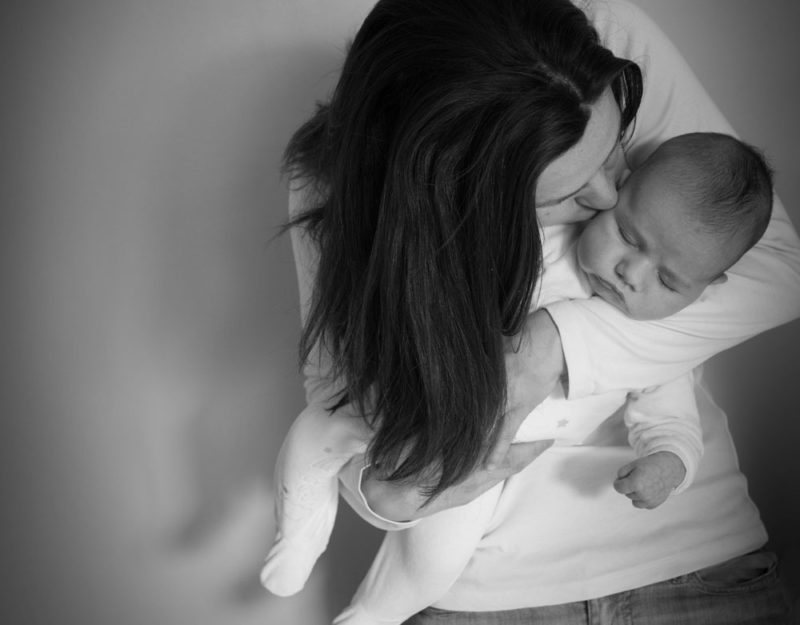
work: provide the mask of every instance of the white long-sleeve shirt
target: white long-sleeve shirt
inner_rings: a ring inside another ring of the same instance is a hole
[[[634,457],[619,422],[609,421],[581,446],[566,446],[552,449],[506,483],[488,530],[460,578],[437,606],[455,610],[498,610],[582,600],[652,583],[715,564],[761,546],[767,538],[757,511],[748,496],[724,415],[699,383],[695,390],[704,434],[705,452],[692,487],[656,510],[636,510],[613,490],[607,476]],[[679,377],[715,354],[757,334],[800,316],[800,242],[779,199],[775,199],[771,222],[761,241],[728,272],[728,283],[709,290],[702,299],[665,321],[635,322],[597,300],[567,302],[547,307],[559,328],[569,375],[570,399],[632,387],[647,388]],[[637,8],[621,0],[596,0],[585,7],[605,44],[618,56],[635,60],[643,69],[646,88],[628,153],[635,165],[665,139],[685,132],[701,131],[733,132],[677,51],[658,28]],[[360,464],[351,461],[340,475],[343,495],[359,514],[378,527],[396,529],[405,526],[380,519],[369,510],[359,492]],[[306,369],[307,410],[324,411],[331,394],[324,366],[311,363]],[[294,234],[302,305],[309,302],[314,263],[313,246],[299,234]],[[303,207],[302,193],[292,197],[295,210]],[[617,363],[636,363],[636,367],[622,367]]]

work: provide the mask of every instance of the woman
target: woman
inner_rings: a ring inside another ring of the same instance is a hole
[[[708,452],[696,484],[662,512],[642,514],[614,504],[619,497],[592,477],[628,461],[630,452],[611,426],[591,444],[544,456],[522,471],[544,445],[509,446],[517,424],[567,369],[570,397],[634,386],[647,387],[677,377],[716,352],[800,314],[798,241],[779,203],[763,241],[713,296],[660,324],[627,322],[597,301],[571,302],[554,306],[523,324],[541,264],[537,224],[570,223],[614,205],[621,137],[639,110],[627,153],[636,162],[663,139],[695,129],[731,131],[671,46],[650,22],[626,3],[598,3],[581,12],[565,2],[473,2],[379,2],[356,37],[332,101],[295,135],[286,160],[293,173],[312,182],[292,195],[307,237],[295,236],[302,296],[309,309],[303,340],[310,411],[351,410],[375,428],[366,464],[351,463],[342,476],[345,497],[369,521],[388,528],[468,500],[510,475],[493,526],[466,572],[437,607],[418,616],[418,622],[581,622],[587,613],[625,611],[648,623],[696,622],[705,611],[722,623],[783,622],[771,555],[753,552],[765,542],[764,530],[743,486],[723,415],[699,388]],[[641,362],[634,380],[599,362]],[[624,58],[642,60],[645,80],[643,91],[638,67]]]

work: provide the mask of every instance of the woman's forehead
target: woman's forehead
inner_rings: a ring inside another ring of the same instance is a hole
[[[538,179],[535,200],[537,206],[550,204],[565,199],[582,188],[603,165],[616,146],[620,133],[621,117],[618,105],[609,87],[591,107],[591,114],[584,133],[579,142],[545,167]]]

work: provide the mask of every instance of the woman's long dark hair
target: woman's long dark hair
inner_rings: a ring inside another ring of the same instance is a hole
[[[621,109],[623,129],[633,120],[642,95],[640,68],[603,48],[584,13],[565,0],[380,0],[368,16],[351,45],[334,95],[293,137],[284,156],[287,173],[313,183],[320,200],[290,224],[305,228],[318,247],[319,261],[310,310],[299,347],[304,363],[317,345],[332,359],[332,375],[346,390],[331,399],[331,409],[352,401],[376,430],[370,449],[371,460],[390,480],[423,480],[432,496],[467,476],[493,442],[507,400],[503,337],[520,331],[542,264],[534,201],[537,180],[543,168],[581,139],[593,104],[610,85]]]

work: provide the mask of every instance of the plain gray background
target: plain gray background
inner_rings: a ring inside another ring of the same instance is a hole
[[[6,9],[1,29],[3,97],[0,103],[3,213],[3,441],[0,617],[7,623],[106,625],[217,625],[282,624],[322,625],[346,603],[369,559],[378,534],[343,511],[331,547],[300,596],[280,600],[259,589],[256,576],[273,534],[271,468],[282,436],[303,404],[295,353],[299,324],[294,270],[287,238],[271,239],[286,213],[286,192],[277,172],[281,151],[290,134],[334,84],[344,46],[371,5],[371,0],[76,0],[65,2],[31,0]],[[679,47],[742,137],[764,148],[777,170],[777,187],[796,224],[800,224],[800,177],[797,165],[800,43],[795,33],[800,11],[794,0],[639,0]],[[718,359],[715,374],[752,490],[794,586],[800,587],[799,412],[796,397],[800,359],[800,326],[797,322],[766,334]]]

